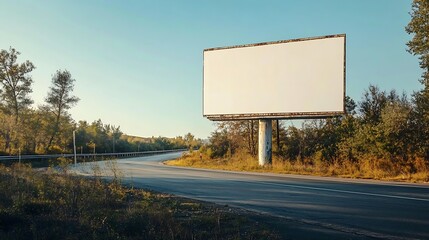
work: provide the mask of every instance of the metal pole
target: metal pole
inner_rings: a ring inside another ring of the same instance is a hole
[[[277,150],[277,154],[281,153],[280,152],[280,144],[279,129],[279,121],[277,118],[276,123],[276,136]]]
[[[259,146],[258,150],[259,154],[259,164],[260,166],[264,166],[272,163],[272,120],[270,119],[260,119],[259,122]]]
[[[73,131],[73,138],[74,152],[74,163],[75,167],[77,163],[76,150],[76,146],[75,135],[75,131]]]
[[[21,163],[21,149],[19,147],[19,163]]]
[[[95,161],[95,148],[96,146],[94,142],[93,149],[93,161]]]

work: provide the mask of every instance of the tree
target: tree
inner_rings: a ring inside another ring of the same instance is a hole
[[[60,123],[61,117],[67,114],[67,110],[76,104],[80,99],[71,95],[72,91],[73,91],[75,79],[73,79],[69,71],[65,70],[64,71],[58,70],[52,79],[52,85],[45,100],[47,104],[47,107],[54,116],[54,121],[50,138],[46,148],[47,152],[51,146],[54,139],[58,133],[60,129]]]
[[[11,131],[12,132],[14,128],[14,126],[15,126],[13,117],[10,115],[3,114],[1,110],[0,113],[0,127],[1,125],[0,132],[0,144],[4,146],[0,151],[1,152],[6,153],[10,153]]]
[[[364,96],[362,100],[359,104],[359,109],[363,119],[364,123],[375,124],[379,123],[381,119],[381,113],[386,103],[387,99],[385,91],[380,91],[380,89],[376,86],[370,85],[368,89],[368,90],[365,91]]]
[[[115,151],[115,146],[121,139],[120,138],[122,135],[123,134],[121,130],[120,131],[120,126],[109,125],[109,131],[112,138],[112,152],[116,152]],[[118,149],[116,149],[116,150],[120,150]]]
[[[257,152],[258,136],[258,124],[255,124],[255,120],[242,120],[240,121],[226,121],[218,123],[217,130],[221,132],[225,129],[228,134],[228,139],[229,137],[230,142],[234,143],[234,146],[231,146],[230,151],[234,151],[237,148],[241,148],[248,152],[251,156],[256,156]]]
[[[221,158],[226,156],[228,152],[233,152],[231,148],[231,141],[228,136],[228,133],[226,129],[221,129],[223,130],[217,130],[213,132],[212,133],[209,139],[210,141],[210,146],[211,152],[210,157],[213,158]]]
[[[4,151],[11,154],[13,150],[11,142],[13,143],[16,149],[21,147],[19,140],[21,135],[23,135],[22,128],[20,121],[21,112],[27,109],[33,102],[29,96],[32,91],[31,87],[32,79],[29,73],[34,69],[34,65],[28,60],[21,64],[17,63],[17,58],[20,53],[11,47],[9,51],[3,50],[0,51],[0,110],[5,114],[4,117],[12,121],[8,121],[7,127],[1,130],[1,134],[4,138]]]
[[[19,54],[21,53],[11,47],[9,51],[1,50],[0,55],[0,82],[2,89],[0,92],[0,102],[3,109],[7,114],[13,115],[15,119],[15,123],[18,123],[21,110],[29,107],[33,102],[29,96],[32,91],[31,86],[33,81],[29,73],[36,67],[28,60],[20,64],[16,62]]]
[[[411,130],[413,133],[413,139],[415,151],[426,160],[429,166],[429,88],[425,89],[414,93],[413,98],[414,107],[411,113]]]
[[[325,120],[322,120],[324,124],[321,129],[317,129],[319,134],[318,141],[317,146],[318,144],[318,150],[321,152],[323,159],[332,164],[338,160],[339,149],[339,144],[342,140],[341,129],[341,122],[340,118],[329,118]]]
[[[357,106],[357,105],[353,99],[351,97],[347,96],[345,98],[345,103],[346,115],[352,115],[356,114],[356,110],[355,110]]]
[[[295,160],[299,158],[302,154],[301,155],[302,151],[301,145],[302,147],[303,138],[301,130],[297,128],[294,126],[289,126],[287,130],[286,131],[287,134],[285,140],[285,144],[284,151],[282,151],[283,156],[287,158],[289,160]]]
[[[381,118],[382,120],[378,127],[380,133],[382,133],[382,137],[380,145],[381,149],[387,154],[386,159],[397,159],[399,164],[404,162],[408,159],[410,151],[409,152],[410,147],[409,118],[411,108],[410,104],[404,96],[403,99],[399,99],[399,98],[391,100],[386,105],[382,112]]]
[[[412,4],[412,11],[410,14],[412,18],[410,22],[405,29],[408,34],[414,34],[412,39],[407,43],[408,50],[411,54],[419,56],[420,66],[423,70],[422,78],[422,82],[427,89],[429,86],[429,0],[414,0]]]
[[[420,66],[423,70],[421,82],[424,85],[422,90],[414,93],[413,98],[414,107],[411,113],[411,123],[414,139],[414,146],[418,154],[426,159],[428,165],[429,163],[429,0],[414,0],[412,4],[412,10],[410,14],[412,19],[405,29],[408,34],[413,34],[413,38],[407,43],[408,50],[411,54],[419,56]]]
[[[192,151],[195,145],[195,139],[194,135],[190,134],[192,133],[188,133],[184,136],[184,140],[186,144],[190,151]]]

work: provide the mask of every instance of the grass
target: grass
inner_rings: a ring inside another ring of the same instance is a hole
[[[33,168],[45,168],[54,165],[58,162],[57,158],[48,159],[44,158],[40,159],[36,158],[34,159],[23,159],[22,158],[21,163],[29,165]],[[117,158],[106,156],[97,156],[99,157],[78,158],[77,159],[77,163],[88,162],[103,161],[116,159]],[[6,166],[11,166],[16,163],[17,163],[17,160],[13,159],[15,160],[4,160],[0,163]],[[73,160],[71,159],[73,158],[68,158],[69,161]]]
[[[330,164],[325,163],[319,159],[307,159],[303,161],[289,161],[273,155],[273,161],[271,165],[262,167],[258,165],[257,158],[243,152],[239,152],[228,158],[220,158],[212,159],[203,153],[201,160],[199,152],[185,153],[181,158],[165,162],[166,165],[224,170],[256,172],[262,172],[286,174],[294,174],[338,177],[385,180],[394,181],[419,182],[429,182],[429,169],[421,166],[420,170],[414,173],[410,173],[399,166],[394,166],[390,161],[386,161],[374,159],[367,159],[364,161],[353,163],[348,162],[344,163],[339,162]]]
[[[59,164],[62,168],[61,172],[55,171],[49,168],[45,171],[31,169],[30,165],[16,164],[9,166],[0,165],[0,239],[280,239],[279,235],[262,223],[261,217],[244,211],[231,208],[178,197],[171,195],[145,190],[122,186],[119,171],[112,181],[105,182],[95,173],[91,179],[76,176],[69,173],[66,166],[67,161],[63,160]],[[115,168],[114,162],[110,167]]]

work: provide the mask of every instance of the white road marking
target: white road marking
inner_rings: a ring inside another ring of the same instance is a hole
[[[429,202],[429,199],[418,198],[392,195],[382,194],[372,193],[360,192],[356,191],[342,190],[326,188],[315,187],[301,186],[288,184],[272,183],[260,182],[256,182],[264,185],[268,185],[281,186],[295,188],[306,189],[322,191],[335,192],[353,194],[359,195],[374,196],[379,197],[392,198],[408,200],[413,200],[420,201]]]

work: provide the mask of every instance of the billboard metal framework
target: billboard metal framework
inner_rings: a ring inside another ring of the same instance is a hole
[[[346,58],[346,34],[341,34],[333,35],[242,45],[204,49],[203,54],[204,59],[203,74],[203,116],[215,121],[257,119],[323,118],[344,114],[345,110]]]

